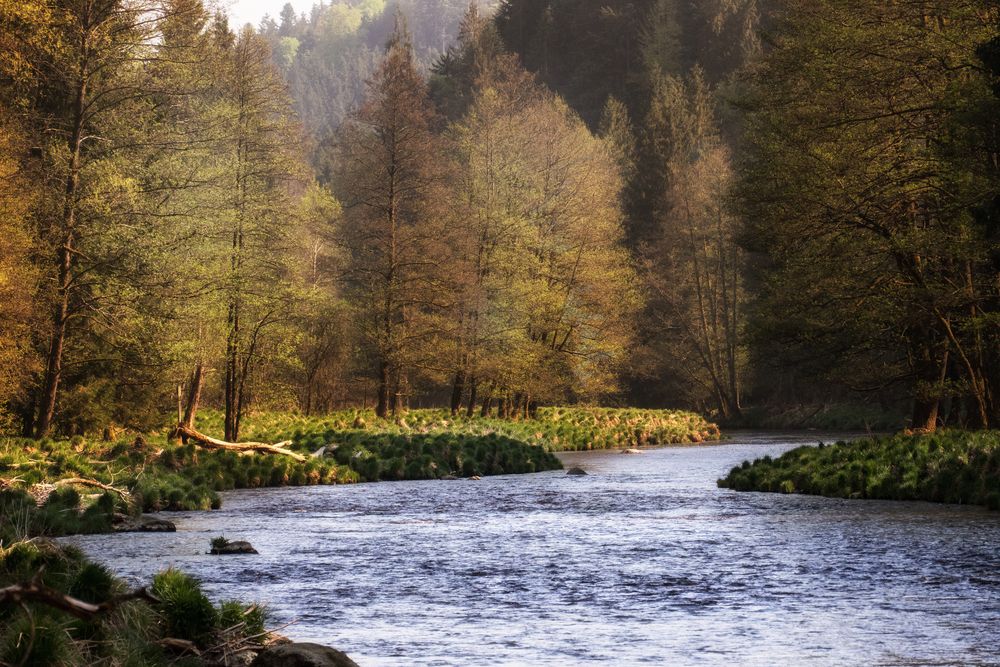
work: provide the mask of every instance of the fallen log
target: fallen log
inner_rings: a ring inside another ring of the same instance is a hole
[[[195,442],[205,448],[240,452],[257,451],[288,456],[297,461],[303,462],[307,460],[305,456],[284,448],[292,442],[286,441],[273,444],[254,442],[233,443],[212,438],[184,425],[179,425],[176,432]]]

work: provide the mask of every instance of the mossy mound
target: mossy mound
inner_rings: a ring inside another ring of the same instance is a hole
[[[366,481],[384,481],[430,479],[452,476],[478,476],[529,473],[562,468],[560,461],[547,450],[498,434],[480,435],[476,436],[454,433],[418,434],[373,434],[362,430],[333,435],[337,443],[332,453],[337,462],[352,467]]]
[[[867,438],[825,446],[807,446],[794,449],[775,459],[766,456],[753,462],[746,461],[717,482],[719,486],[736,490],[811,494],[831,497],[897,500],[918,500],[944,503],[973,504],[1000,510],[1000,432],[976,432],[945,431],[930,435],[901,435]]]

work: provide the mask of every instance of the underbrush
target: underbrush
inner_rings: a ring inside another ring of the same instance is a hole
[[[240,647],[257,648],[266,638],[266,610],[261,606],[228,601],[216,606],[205,596],[196,580],[174,569],[156,575],[149,596],[127,600],[128,587],[105,567],[87,560],[79,550],[42,539],[17,542],[0,551],[0,588],[32,583],[48,597],[66,595],[89,604],[107,606],[106,612],[73,615],[55,605],[38,601],[41,596],[21,595],[22,604],[0,603],[0,664],[48,666],[69,665],[147,666],[188,665],[192,667],[221,664],[225,655]]]
[[[792,429],[811,429],[835,431],[893,431],[902,428],[906,421],[906,416],[890,409],[885,409],[875,404],[831,403],[829,404],[804,404],[780,407],[759,407],[746,409],[740,417],[724,425],[731,428],[787,430]]]
[[[1000,509],[1000,432],[980,432],[944,431],[930,435],[902,435],[868,438],[826,446],[796,448],[775,459],[764,457],[753,462],[746,461],[717,482],[720,487],[743,491],[757,491],[812,494],[832,497],[898,500],[921,500],[935,502],[982,505],[992,509]]]

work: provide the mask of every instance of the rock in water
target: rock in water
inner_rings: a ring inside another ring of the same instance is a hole
[[[212,547],[210,554],[217,555],[250,554],[257,554],[259,553],[248,541],[232,541],[224,544]]]
[[[116,513],[113,518],[113,532],[176,532],[176,527],[173,522],[148,516],[132,517],[125,515]]]
[[[567,475],[576,476],[580,476],[589,474],[581,468],[577,467],[574,467],[567,470]]]
[[[250,667],[360,667],[344,653],[332,648],[312,643],[290,643],[270,647],[258,654]]]
[[[621,452],[623,454],[631,455],[638,454],[643,454],[643,451],[638,449],[630,448],[631,449],[626,449]]]

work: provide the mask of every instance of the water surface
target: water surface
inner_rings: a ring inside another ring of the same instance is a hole
[[[225,494],[222,511],[164,515],[177,522],[179,533],[76,537],[71,540],[134,582],[146,584],[153,573],[171,564],[198,576],[212,596],[266,601],[277,623],[295,622],[283,632],[298,640],[324,642],[346,651],[362,665],[479,665],[804,664],[829,665],[1000,664],[1000,514],[966,507],[743,493],[717,489],[714,481],[739,462],[832,436],[817,434],[784,435],[743,433],[722,445],[662,448],[631,456],[612,451],[560,454],[566,465],[586,468],[590,475],[576,478],[557,472],[467,480],[410,482],[241,491]],[[211,536],[251,540],[260,556],[216,557],[205,555]]]

